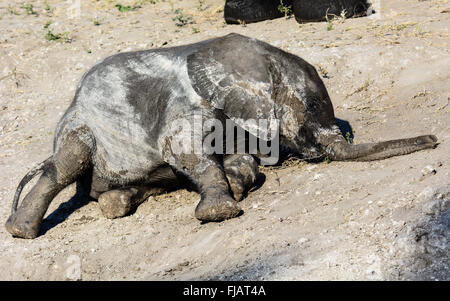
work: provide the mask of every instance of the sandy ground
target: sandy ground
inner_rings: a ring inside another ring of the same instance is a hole
[[[35,240],[14,239],[0,226],[0,280],[206,280],[345,280],[450,279],[449,241],[450,225],[449,197],[450,147],[449,88],[450,62],[449,47],[450,5],[448,0],[382,0],[380,8],[370,17],[300,25],[292,17],[245,25],[226,25],[223,20],[223,1],[140,1],[140,8],[122,13],[114,5],[135,5],[138,1],[81,1],[81,8],[69,9],[69,1],[33,1],[33,10],[22,8],[22,1],[1,1],[0,8],[0,221],[3,226],[9,214],[15,188],[26,172],[51,154],[54,128],[73,98],[77,80],[98,60],[118,52],[180,45],[235,32],[260,39],[304,58],[319,70],[332,99],[337,117],[350,122],[354,131],[354,142],[359,143],[429,134],[437,135],[441,144],[435,149],[375,162],[338,162],[310,164],[292,161],[280,167],[262,168],[266,181],[241,203],[245,213],[237,218],[219,223],[200,224],[194,217],[194,209],[200,197],[195,193],[181,190],[147,200],[132,214],[121,219],[109,220],[103,217],[97,204],[75,195],[75,184],[68,187],[52,203],[43,224],[42,234]],[[178,16],[189,24],[176,26],[177,8],[184,9]]]

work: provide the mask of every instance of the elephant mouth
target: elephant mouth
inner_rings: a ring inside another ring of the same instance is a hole
[[[291,145],[287,145],[283,143],[280,146],[280,162],[288,158],[294,157],[306,161],[319,161],[323,160],[326,156],[325,152],[320,149],[322,148],[315,146],[303,146],[299,145],[297,146]]]

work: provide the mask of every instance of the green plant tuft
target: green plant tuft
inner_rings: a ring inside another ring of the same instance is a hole
[[[21,7],[22,8],[25,10],[28,15],[37,15],[37,11],[36,13],[33,8],[33,4],[29,3],[23,3]]]
[[[116,4],[115,7],[121,12],[127,12],[133,10],[134,8],[128,5],[126,6],[120,4]]]
[[[278,6],[278,11],[279,11],[284,14],[285,17],[287,17],[292,14],[293,10],[292,12],[292,6],[287,6],[283,4],[283,0],[280,0],[280,4]]]
[[[176,22],[176,26],[182,27],[183,26],[194,23],[193,20],[192,16],[187,16],[183,14],[183,10],[179,8],[180,9],[177,9],[173,12],[177,15],[176,16],[172,18],[172,21]]]

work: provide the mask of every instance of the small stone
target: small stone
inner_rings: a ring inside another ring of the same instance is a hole
[[[424,167],[421,171],[423,176],[432,175],[436,174],[436,170],[430,165],[428,165]]]
[[[303,244],[310,241],[309,240],[308,238],[300,238],[298,241],[299,244]]]

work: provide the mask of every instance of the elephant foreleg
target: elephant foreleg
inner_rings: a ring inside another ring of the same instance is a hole
[[[222,166],[213,155],[208,155],[200,156],[185,154],[173,155],[172,167],[189,178],[196,187],[202,197],[195,210],[195,217],[200,220],[206,222],[217,221],[221,221],[235,217],[242,211],[240,207],[230,194],[228,182],[227,178]]]

